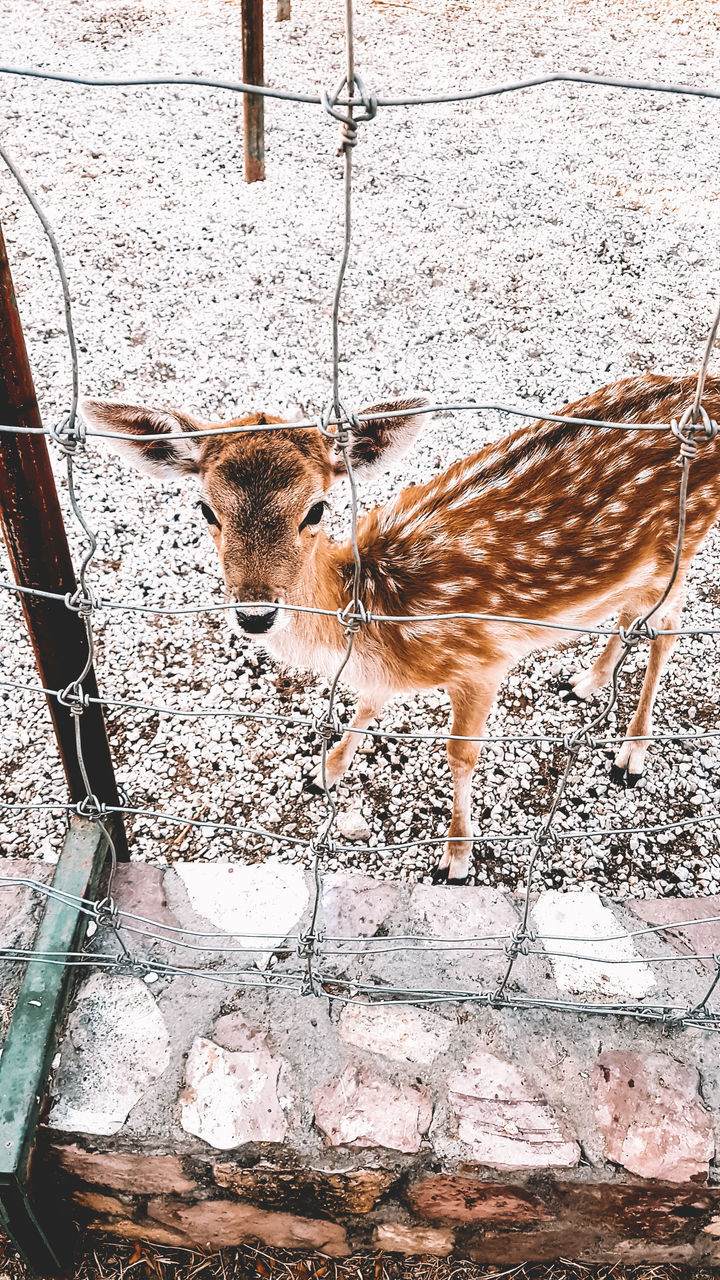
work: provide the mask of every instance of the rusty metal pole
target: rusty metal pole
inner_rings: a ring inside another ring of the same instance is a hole
[[[247,83],[263,85],[264,81],[263,0],[241,0],[242,46],[242,66],[243,80]],[[265,180],[264,107],[264,98],[259,95],[244,94],[244,149],[245,179],[248,183]]]
[[[76,582],[45,437],[0,432],[0,519],[15,580],[19,585],[65,595],[75,591]],[[60,691],[66,689],[82,671],[88,651],[84,621],[62,601],[21,594],[20,600],[43,687]],[[0,424],[37,428],[42,426],[3,235],[0,226]],[[120,804],[102,711],[98,705],[90,704],[83,710],[80,724],[85,762],[93,794],[104,804]],[[49,696],[48,705],[72,802],[84,800],[86,792],[77,756],[74,719],[68,707]],[[113,822],[118,858],[129,857],[121,820]],[[91,697],[99,696],[93,670],[84,680],[83,691]]]

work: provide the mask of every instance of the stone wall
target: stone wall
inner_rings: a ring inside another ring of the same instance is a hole
[[[119,908],[165,924],[168,941],[122,933],[138,962],[124,971],[96,969],[78,983],[33,1167],[38,1194],[51,1194],[94,1229],[114,1236],[212,1248],[253,1240],[340,1256],[359,1248],[449,1254],[498,1264],[569,1257],[585,1261],[720,1263],[720,1187],[715,1160],[720,1104],[719,1036],[709,1028],[688,1029],[605,1014],[481,1007],[451,992],[493,990],[507,962],[504,950],[452,947],[452,940],[506,934],[517,926],[519,902],[492,889],[403,886],[340,875],[325,877],[323,897],[323,967],[357,983],[356,1003],[304,995],[282,984],[310,909],[310,885],[299,869],[273,860],[261,867],[190,865],[166,872],[136,864],[119,869],[115,895]],[[552,1002],[571,999],[687,1004],[707,992],[720,946],[718,900],[603,903],[596,894],[545,894],[533,904],[533,926],[544,934],[616,939],[546,955],[540,942],[519,960],[512,993],[533,992]],[[441,1000],[421,1006],[363,1002],[363,989],[385,983],[434,991]],[[223,932],[227,952],[204,950],[208,931]],[[629,935],[645,922],[676,922],[656,933]],[[372,953],[342,938],[376,938]],[[438,939],[436,947],[412,947],[419,936]],[[110,932],[100,948],[109,956],[117,946]]]

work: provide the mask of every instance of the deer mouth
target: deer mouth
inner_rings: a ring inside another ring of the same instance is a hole
[[[236,618],[241,629],[247,634],[265,634],[270,631],[278,616],[279,609],[275,607],[267,610],[248,612],[239,609],[235,610]]]

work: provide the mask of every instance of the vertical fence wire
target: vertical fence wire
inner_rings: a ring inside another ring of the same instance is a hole
[[[330,685],[327,706],[327,719],[321,730],[321,755],[320,776],[326,809],[326,819],[313,850],[313,872],[314,896],[310,926],[304,940],[307,969],[308,990],[317,993],[314,963],[320,941],[317,928],[321,910],[322,884],[322,857],[333,852],[332,837],[337,815],[337,806],[327,774],[328,751],[335,727],[335,708],[339,683],[351,660],[362,607],[360,596],[362,567],[357,535],[358,511],[358,494],[353,470],[351,424],[340,400],[340,310],[352,239],[352,201],[353,153],[357,138],[357,126],[354,119],[354,108],[350,102],[342,119],[342,141],[340,150],[343,164],[343,242],[332,306],[331,413],[325,415],[323,431],[330,435],[343,460],[350,490],[351,512],[351,539],[353,558],[352,597],[350,603],[352,615],[345,623],[346,648]],[[330,114],[338,119],[337,100],[345,87],[351,99],[355,88],[355,65],[353,0],[345,0],[345,41],[346,63],[345,76],[332,102],[325,103]],[[330,418],[334,420],[334,430],[330,430]]]

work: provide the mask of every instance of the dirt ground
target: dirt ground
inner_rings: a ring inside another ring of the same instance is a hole
[[[515,1267],[505,1270],[459,1260],[384,1254],[357,1255],[341,1261],[320,1255],[277,1250],[264,1251],[252,1246],[213,1254],[203,1254],[139,1244],[111,1244],[85,1240],[71,1280],[171,1280],[498,1280],[502,1277],[515,1280],[715,1280],[716,1270],[671,1266],[609,1266],[589,1267],[563,1259],[551,1265],[541,1264]],[[0,1280],[29,1280],[28,1274],[11,1250],[0,1242]]]

